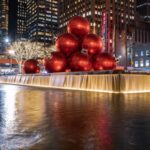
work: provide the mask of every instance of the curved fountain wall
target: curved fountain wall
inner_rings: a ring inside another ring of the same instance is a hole
[[[133,93],[150,92],[150,75],[142,74],[86,74],[78,74],[80,75],[72,74],[52,74],[48,76],[36,75],[26,75],[6,76],[1,76],[0,79],[0,83],[15,84],[19,85],[36,86],[51,88],[67,89],[76,90],[93,91],[111,93]]]

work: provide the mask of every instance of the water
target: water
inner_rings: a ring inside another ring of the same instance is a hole
[[[93,92],[65,91],[67,90],[55,90],[35,88],[7,85],[1,85],[0,88],[0,150],[66,150],[150,150],[150,94],[130,94],[126,95],[120,94],[105,94]]]

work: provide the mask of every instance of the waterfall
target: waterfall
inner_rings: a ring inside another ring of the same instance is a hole
[[[14,84],[21,85],[36,86],[52,88],[69,89],[75,90],[92,91],[102,92],[115,93],[131,93],[146,92],[150,92],[150,76],[146,74],[51,74],[47,76],[41,75],[26,75],[6,76],[1,76],[0,79],[0,83]]]

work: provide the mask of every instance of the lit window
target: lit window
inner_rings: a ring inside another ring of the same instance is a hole
[[[148,50],[146,50],[146,56],[150,56],[150,51]]]
[[[144,61],[142,59],[140,62],[140,67],[143,67],[144,65]]]
[[[141,56],[144,56],[144,52],[142,50],[141,52]]]
[[[150,61],[148,60],[146,60],[146,67],[149,67],[150,63]]]
[[[139,66],[138,61],[135,61],[135,67],[138,67]]]
[[[136,51],[135,53],[135,57],[138,57],[138,53]]]

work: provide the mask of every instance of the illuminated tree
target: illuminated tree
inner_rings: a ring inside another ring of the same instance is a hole
[[[56,45],[52,45],[48,47],[43,47],[43,52],[42,50],[41,58],[43,58],[51,56],[51,53],[55,51],[56,51],[55,46]]]
[[[22,66],[25,60],[31,59],[35,59],[42,56],[43,54],[43,47],[40,43],[28,41],[17,41],[13,43],[12,43],[11,47],[11,51],[13,51],[13,56],[16,60],[19,66],[19,71],[21,74]]]

